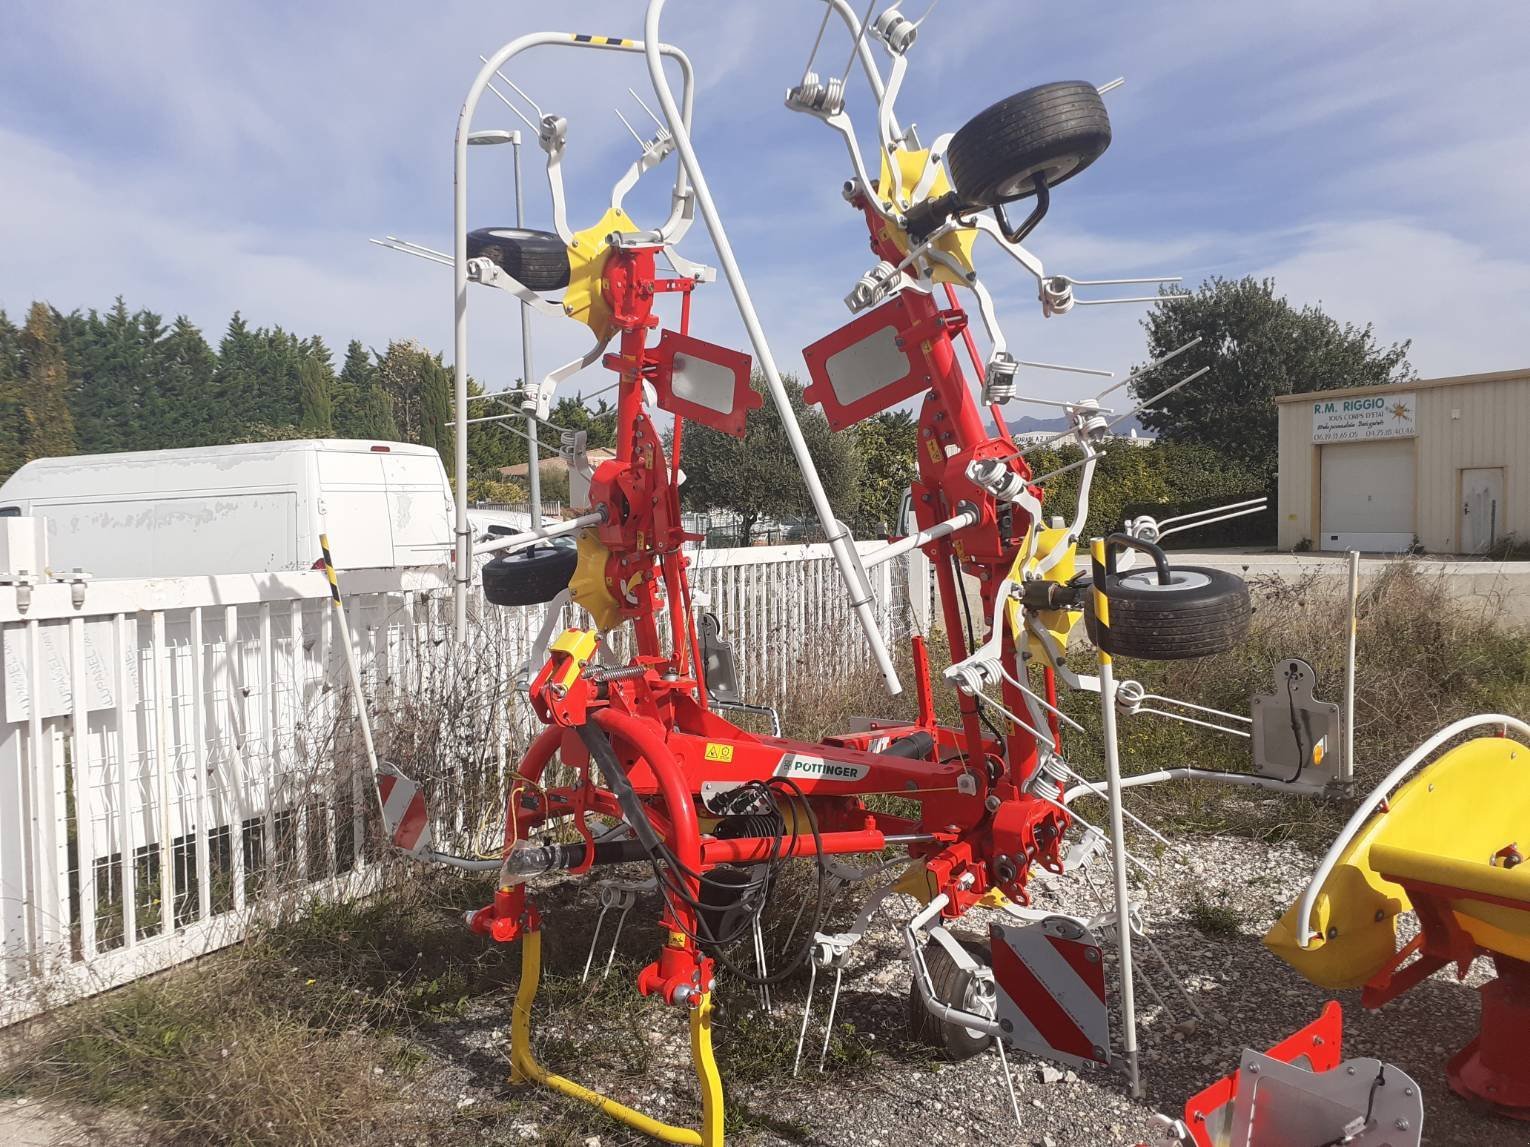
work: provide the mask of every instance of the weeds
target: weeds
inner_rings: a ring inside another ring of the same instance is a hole
[[[1230,939],[1240,935],[1243,921],[1242,915],[1230,905],[1209,902],[1197,891],[1187,911],[1187,915],[1191,924],[1204,935],[1210,938]]]
[[[244,944],[198,963],[78,1005],[45,1022],[0,1077],[0,1092],[37,1095],[132,1112],[153,1128],[154,1142],[209,1144],[321,1144],[354,1142],[385,1122],[397,1127],[396,1080],[418,1068],[424,1057],[410,1039],[422,1024],[459,1012],[467,998],[514,981],[502,949],[486,946],[462,928],[460,915],[446,910],[456,901],[484,900],[486,892],[454,877],[432,877],[407,890],[395,886],[386,898],[352,905],[314,904],[292,920],[255,933]]]
[[[1431,733],[1461,717],[1490,710],[1522,716],[1530,711],[1530,632],[1499,626],[1494,610],[1453,599],[1441,574],[1428,573],[1415,562],[1390,564],[1366,585],[1359,604],[1355,738],[1357,786],[1364,791]],[[1281,658],[1301,657],[1317,670],[1319,696],[1338,700],[1342,690],[1347,625],[1347,604],[1335,588],[1312,577],[1290,582],[1274,578],[1251,581],[1255,610],[1248,639],[1227,653],[1199,660],[1152,663],[1120,659],[1117,678],[1137,678],[1147,690],[1234,712],[1248,713],[1250,695],[1272,688],[1272,669]],[[1199,783],[1178,783],[1141,790],[1132,797],[1136,810],[1158,826],[1187,831],[1230,833],[1268,840],[1294,839],[1308,848],[1324,848],[1352,809],[1341,802]],[[1151,716],[1138,716],[1121,722],[1122,770],[1129,774],[1185,765],[1218,770],[1249,771],[1248,741]],[[1067,694],[1062,707],[1088,730],[1067,742],[1072,761],[1099,776],[1099,698],[1088,694]],[[1080,649],[1078,670],[1088,672],[1093,653]]]

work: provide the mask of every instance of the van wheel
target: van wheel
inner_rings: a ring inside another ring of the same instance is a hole
[[[568,586],[578,560],[577,550],[571,547],[537,546],[492,559],[482,568],[482,584],[486,601],[499,606],[526,606],[549,602]]]
[[[523,285],[535,291],[557,290],[567,286],[570,278],[570,265],[567,249],[558,235],[548,232],[515,228],[490,227],[471,231],[467,237],[468,258],[487,258]]]
[[[1112,137],[1106,106],[1093,85],[1082,81],[1048,83],[1014,94],[978,113],[952,136],[947,149],[946,164],[956,191],[966,203],[991,208],[1035,193],[1034,176],[1041,174],[1050,189],[1088,167],[1107,149]]]
[[[1170,569],[1170,585],[1161,585],[1155,568],[1107,576],[1106,594],[1109,606],[1108,653],[1119,656],[1161,661],[1190,659],[1225,652],[1239,644],[1248,632],[1252,609],[1247,584],[1234,574],[1207,567],[1183,566]],[[1092,609],[1085,609],[1085,622],[1090,641],[1100,644]]]

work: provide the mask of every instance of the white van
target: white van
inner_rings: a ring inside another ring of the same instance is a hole
[[[327,530],[335,563],[341,569],[446,564],[452,559],[453,498],[442,463],[435,449],[411,444],[331,439],[263,443],[38,459],[24,465],[0,487],[0,516],[33,516],[45,519],[50,567],[56,572],[80,568],[97,577],[127,578],[308,570],[321,561],[320,532]]]

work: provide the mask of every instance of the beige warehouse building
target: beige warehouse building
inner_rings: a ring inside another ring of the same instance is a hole
[[[1311,392],[1277,398],[1279,425],[1278,545],[1287,551],[1307,541],[1313,549],[1400,553],[1418,542],[1428,553],[1481,553],[1509,535],[1530,543],[1530,369],[1408,382],[1385,386]]]

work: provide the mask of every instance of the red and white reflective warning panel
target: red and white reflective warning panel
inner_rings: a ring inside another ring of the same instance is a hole
[[[385,825],[390,843],[401,850],[418,855],[430,848],[431,838],[430,824],[424,795],[419,785],[408,778],[389,762],[383,761],[378,766],[378,782]]]
[[[923,340],[906,338],[904,333],[920,324],[930,325],[929,337],[933,337],[938,309],[928,296],[917,292],[906,292],[804,348],[803,354],[812,382],[804,391],[806,401],[821,405],[832,430],[839,431],[931,388],[932,380]]]
[[[1110,1064],[1110,1023],[1106,1000],[1103,952],[1098,940],[1085,925],[1073,919],[1059,916],[1020,926],[991,926],[992,967],[997,988],[997,1016],[1005,1043],[1012,1048],[1077,1066]]]
[[[745,437],[747,412],[762,406],[764,397],[751,388],[751,358],[747,354],[666,329],[652,355],[656,368],[652,377],[660,409],[738,438]]]

